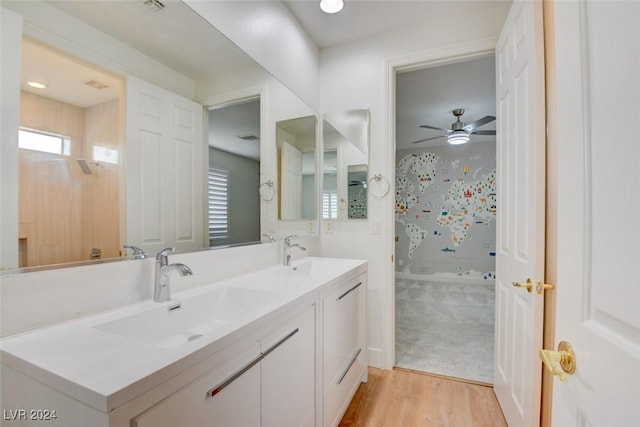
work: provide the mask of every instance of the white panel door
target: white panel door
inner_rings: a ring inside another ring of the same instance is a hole
[[[281,150],[281,163],[282,167],[281,184],[281,195],[282,199],[281,208],[281,219],[300,219],[302,206],[302,152],[286,141],[282,141]]]
[[[496,320],[494,388],[509,426],[538,426],[541,388],[541,368],[537,353],[542,344],[543,310],[543,295],[512,286],[512,282],[525,282],[528,277],[534,281],[544,279],[544,178],[545,174],[544,97],[542,18],[542,2],[519,1],[513,3],[496,48],[497,108],[497,196]]]
[[[203,157],[207,151],[203,135],[203,111],[202,106],[187,99],[133,77],[127,77],[127,119],[126,164],[126,241],[152,254],[165,247],[174,247],[178,250],[194,250],[202,247],[205,240],[204,213],[203,209],[205,174]]]
[[[622,2],[573,1],[554,3],[554,21],[557,79],[558,200],[558,220],[556,340],[571,342],[576,355],[576,372],[565,382],[555,381],[553,389],[553,426],[640,426],[640,245],[640,229],[637,225],[640,209],[640,199],[637,195],[640,182],[640,146],[637,134],[640,121],[640,58],[639,38],[640,3],[636,1]]]

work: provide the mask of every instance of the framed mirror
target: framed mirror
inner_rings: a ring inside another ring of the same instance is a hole
[[[24,38],[36,45],[119,81],[119,95],[101,102],[113,102],[109,120],[102,106],[94,115],[111,124],[113,130],[83,131],[80,138],[87,147],[80,156],[47,161],[46,167],[36,167],[28,176],[51,182],[49,171],[58,167],[60,174],[73,177],[72,185],[94,196],[108,194],[115,202],[107,209],[87,198],[77,203],[83,196],[69,196],[70,201],[76,203],[75,211],[52,206],[48,198],[53,192],[39,198],[44,204],[36,208],[32,202],[22,203],[20,208],[3,204],[2,226],[3,232],[2,266],[12,268],[28,266],[44,267],[132,258],[133,252],[124,248],[125,243],[137,247],[140,239],[132,239],[127,218],[130,213],[128,200],[149,199],[144,187],[132,187],[133,177],[127,175],[120,162],[132,161],[123,154],[130,137],[125,121],[126,97],[122,87],[131,76],[199,104],[205,125],[208,119],[207,100],[231,93],[255,93],[267,86],[272,100],[261,99],[260,114],[274,107],[274,119],[307,114],[310,108],[217,30],[182,2],[169,0],[161,11],[149,11],[139,2],[15,1],[3,1],[2,6],[22,16],[24,23]],[[157,192],[165,192],[169,188],[189,188],[199,199],[191,201],[195,207],[186,217],[197,217],[203,229],[193,243],[178,250],[189,251],[208,248],[211,243],[208,215],[208,150],[188,154],[194,162],[201,163],[199,175],[167,175],[161,167],[156,172]],[[269,141],[262,141],[258,149],[260,158],[253,167],[264,181],[277,178],[275,157],[265,145],[275,144],[275,123],[258,123],[262,129],[252,132],[262,139],[269,134]],[[265,212],[265,204],[258,201],[259,222],[249,235],[226,239],[225,245],[260,241],[261,233],[274,233],[266,226],[276,223],[276,213]],[[5,242],[6,230],[15,230],[15,236],[23,236],[17,211],[31,217],[43,218],[42,237],[31,237],[20,242]],[[280,111],[278,100],[297,99],[286,105],[306,105],[301,114]],[[28,256],[35,240],[42,240],[54,252]],[[31,124],[25,127],[64,138],[70,133]],[[79,216],[86,214],[95,221],[94,231],[79,232],[76,225],[88,221]],[[56,70],[48,54],[39,54],[23,57],[28,61],[35,56],[44,61],[42,69]],[[70,103],[40,92],[34,110],[43,110],[37,106],[52,101]],[[99,84],[108,80],[97,74],[83,81],[95,80],[94,87],[83,84],[83,89],[100,92]],[[108,133],[115,143],[102,145],[97,154],[90,140],[104,140],[103,135]],[[140,215],[140,229],[158,226],[143,211]],[[176,240],[157,243],[180,248],[179,238],[185,227],[176,227]],[[55,232],[44,226],[63,224],[52,215],[54,210],[67,222]],[[107,186],[98,187],[94,183],[108,174],[114,176]],[[174,211],[161,201],[151,199],[163,213]],[[18,191],[18,179],[3,172],[3,182],[14,182]],[[176,191],[173,201],[180,204],[185,193]],[[252,184],[255,200],[259,198],[257,185]],[[21,64],[3,64],[3,70],[7,67],[19,68]],[[132,20],[136,21],[136,26],[118,25]],[[40,121],[60,121],[51,115]],[[36,182],[25,181],[31,188],[39,186]],[[71,191],[61,186],[60,193],[65,195]],[[157,35],[171,33],[170,39]],[[229,197],[233,198],[233,188],[229,187]],[[114,224],[106,227],[107,219]],[[63,76],[69,72],[57,70]],[[15,218],[6,212],[16,212]],[[168,229],[160,224],[159,230]],[[34,94],[23,88],[25,93]]]
[[[352,110],[323,115],[323,163],[322,214],[323,220],[354,220],[367,218],[368,196],[367,188],[368,184],[369,128],[369,110]]]

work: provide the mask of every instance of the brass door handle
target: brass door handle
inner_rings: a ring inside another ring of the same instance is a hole
[[[573,374],[576,369],[576,357],[571,344],[565,341],[563,341],[558,344],[558,350],[556,351],[543,349],[539,351],[539,357],[550,372],[564,382],[568,381],[568,377],[567,374]]]
[[[531,293],[533,289],[534,283],[529,277],[525,283],[515,281],[511,283],[515,287],[522,288],[526,288],[529,293]],[[535,287],[537,294],[541,295],[545,290],[555,289],[555,285],[551,284],[547,284],[540,282],[536,282]]]
[[[531,279],[529,277],[525,283],[515,281],[511,284],[515,287],[522,288],[526,288],[527,292],[531,293],[533,288],[533,283]]]

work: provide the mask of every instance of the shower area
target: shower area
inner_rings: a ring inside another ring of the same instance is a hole
[[[396,136],[395,274],[396,316],[396,367],[482,383],[493,383],[495,258],[496,250],[496,157],[495,134],[495,84],[493,56],[470,61],[402,73],[397,75]],[[451,112],[459,108],[466,108],[460,121],[477,124],[465,145],[452,145],[447,138],[457,119]]]

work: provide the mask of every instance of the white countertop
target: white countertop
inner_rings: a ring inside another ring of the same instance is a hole
[[[265,317],[285,309],[297,301],[317,292],[325,286],[349,273],[358,274],[366,270],[366,261],[356,260],[309,257],[293,263],[294,273],[281,266],[275,266],[172,295],[171,301],[164,303],[145,301],[103,313],[4,338],[0,342],[2,363],[93,407],[103,412],[107,412],[164,381],[215,352],[226,339]],[[160,305],[168,306],[229,286],[240,288],[268,290],[277,297],[266,305],[220,327],[191,342],[171,348],[164,348],[101,330],[96,327],[122,318],[155,309]]]

